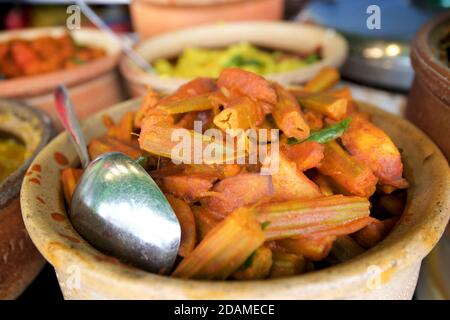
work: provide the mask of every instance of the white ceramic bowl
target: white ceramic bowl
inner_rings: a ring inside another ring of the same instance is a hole
[[[186,48],[195,46],[200,47],[225,47],[231,44],[246,41],[263,47],[298,52],[311,52],[320,46],[322,49],[322,59],[316,63],[287,72],[265,75],[266,78],[277,81],[284,85],[306,82],[326,65],[338,67],[344,62],[347,54],[347,44],[344,38],[331,29],[326,29],[316,26],[296,23],[282,22],[239,22],[207,25],[169,33],[143,41],[136,46],[136,51],[146,59],[151,62],[159,58],[173,57],[178,55]],[[127,82],[128,88],[132,96],[144,95],[146,86],[150,86],[159,91],[172,92],[189,79],[160,77],[156,74],[149,74],[141,70],[125,56],[120,62],[120,69]]]

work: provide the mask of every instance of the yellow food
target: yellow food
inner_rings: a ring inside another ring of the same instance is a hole
[[[24,162],[26,153],[26,149],[24,145],[12,138],[0,138],[0,182],[10,175],[12,173]]]
[[[158,74],[169,77],[173,77],[190,78],[203,76],[216,78],[225,68],[236,67],[262,75],[279,73],[293,70],[313,63],[320,59],[317,53],[312,53],[303,58],[293,54],[285,53],[278,51],[270,52],[264,51],[248,43],[243,42],[231,45],[224,49],[216,49],[198,48],[194,47],[185,49],[178,58],[174,65],[167,59],[159,59],[154,62],[154,66]]]

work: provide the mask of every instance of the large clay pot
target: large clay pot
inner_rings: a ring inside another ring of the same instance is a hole
[[[133,0],[130,5],[130,11],[134,28],[142,39],[154,36],[163,33],[201,24],[248,20],[277,20],[281,19],[283,12],[283,0],[174,0]]]
[[[23,215],[28,232],[38,249],[55,268],[64,297],[70,299],[265,299],[410,299],[414,291],[421,262],[441,237],[450,215],[450,172],[447,161],[437,147],[421,131],[405,120],[376,108],[361,104],[362,110],[372,114],[374,122],[389,134],[397,146],[402,149],[405,163],[405,177],[411,182],[405,211],[392,232],[379,244],[361,255],[345,263],[318,271],[292,277],[257,281],[205,281],[177,279],[149,273],[121,263],[116,260],[97,251],[74,230],[67,216],[59,175],[62,168],[79,164],[76,152],[66,133],[60,135],[47,146],[34,161],[33,165],[41,165],[43,178],[38,186],[26,179],[23,184],[21,196]],[[140,104],[140,100],[132,100],[116,106],[87,120],[84,124],[83,131],[87,141],[106,133],[101,118],[103,114],[109,114],[116,120],[127,111],[136,109]],[[379,280],[372,285],[374,277]],[[37,198],[44,200],[44,205]]]
[[[26,231],[21,214],[19,196],[21,186],[25,173],[36,154],[45,146],[52,136],[52,129],[49,117],[44,114],[24,105],[0,99],[0,131],[14,136],[23,141],[30,156],[19,168],[4,180],[0,182],[0,299],[13,299],[20,295],[25,288],[29,285],[44,265],[45,261],[33,244]],[[27,179],[35,179],[42,174],[39,167],[35,166],[31,168],[33,174],[27,175]]]

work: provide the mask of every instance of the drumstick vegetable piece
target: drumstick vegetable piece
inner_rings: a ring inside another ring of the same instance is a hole
[[[310,129],[304,119],[300,108],[294,96],[286,90],[279,85],[275,84],[275,89],[278,96],[278,101],[273,111],[272,112],[272,116],[276,124],[283,132],[286,136],[291,137],[302,140],[308,137],[310,133]]]
[[[180,99],[167,101],[163,101],[158,104],[158,108],[165,110],[169,114],[176,114],[189,112],[196,111],[203,111],[212,109],[214,105],[213,105],[212,101],[209,97],[209,93],[196,96]]]
[[[347,192],[351,194],[363,197],[370,197],[374,192],[376,187],[377,179],[369,168],[352,157],[335,141],[331,141],[325,144],[324,158],[318,167],[319,172],[332,178],[333,181]]]
[[[319,73],[306,83],[303,89],[310,92],[318,92],[323,91],[330,88],[336,84],[340,80],[340,76],[338,72],[335,68],[331,67],[324,67]]]
[[[403,166],[401,159],[400,153],[393,142],[386,133],[377,127],[362,116],[355,114],[349,128],[342,136],[342,143],[356,159],[365,164],[370,168],[383,184],[391,185],[397,188],[404,188],[408,186],[407,181],[402,178]]]
[[[169,194],[166,194],[166,197],[170,204],[178,219],[180,223],[181,229],[181,240],[178,255],[182,257],[188,256],[193,250],[195,246],[196,242],[196,232],[195,219],[193,214],[190,208],[184,201],[177,198]]]
[[[95,138],[89,143],[88,148],[89,155],[91,159],[96,159],[99,155],[110,152],[121,152],[125,154],[134,159],[136,159],[142,155],[141,151],[123,142],[111,137],[106,136],[99,138]]]
[[[335,235],[335,229],[355,221],[368,217],[370,213],[369,208],[371,203],[365,198],[337,195],[333,196],[323,197],[307,200],[292,200],[283,202],[262,204],[256,207],[257,217],[259,222],[268,224],[264,231],[267,240],[274,240],[301,236],[306,237],[312,235],[327,235],[328,230],[333,231],[332,234]],[[359,229],[365,226],[363,224]]]
[[[173,277],[184,278],[225,280],[232,273],[238,269],[253,252],[263,244],[264,240],[264,234],[252,211],[246,208],[240,208],[229,216],[210,231],[189,256],[183,259],[173,273]]]
[[[244,263],[244,264],[240,266],[238,270],[231,274],[231,278],[239,280],[251,280],[262,279],[266,278],[269,274],[271,270],[272,262],[272,252],[268,247],[262,246],[255,251]]]
[[[332,247],[333,243],[336,238],[335,236],[326,236],[324,237],[298,237],[279,240],[277,242],[280,246],[295,254],[303,256],[312,261],[319,261],[324,259],[329,253]]]
[[[355,234],[353,236],[357,243],[363,247],[368,249],[374,246],[386,237],[386,236],[391,230],[395,225],[399,219],[397,217],[393,217],[382,221],[371,217],[371,222],[364,228],[360,230]]]
[[[66,168],[61,171],[60,178],[61,178],[64,195],[66,202],[66,204],[70,205],[71,203],[72,196],[76,188],[78,182],[84,170],[72,168]]]
[[[280,252],[276,251],[272,253],[272,267],[270,273],[270,278],[275,278],[291,276],[302,273],[305,269],[306,265],[306,261],[303,256],[290,253]]]
[[[304,171],[316,167],[324,157],[324,146],[317,142],[313,141],[306,141],[300,144],[292,145],[285,145],[281,147],[281,151],[286,154],[288,158],[295,162],[299,171]]]
[[[259,125],[264,118],[264,116],[258,105],[253,101],[247,98],[243,98],[234,101],[217,115],[215,116],[213,121],[215,125],[219,128],[224,131],[228,129],[241,129],[245,130],[251,128],[255,128],[258,123]]]
[[[342,262],[349,260],[361,254],[365,251],[359,244],[348,235],[337,237],[333,244],[331,251],[336,258]]]
[[[302,97],[298,97],[297,99],[302,107],[310,109],[320,113],[334,120],[338,121],[343,119],[347,113],[348,100],[344,98],[337,98],[332,95],[328,93],[317,93]]]

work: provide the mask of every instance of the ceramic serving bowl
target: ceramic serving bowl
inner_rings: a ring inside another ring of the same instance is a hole
[[[21,202],[24,221],[32,240],[43,255],[54,267],[65,298],[72,299],[309,299],[355,298],[408,299],[412,297],[422,259],[427,255],[442,235],[450,214],[450,173],[448,164],[439,149],[419,130],[403,119],[370,106],[364,106],[364,110],[373,114],[374,122],[387,132],[404,152],[405,174],[411,184],[405,211],[397,226],[380,244],[351,261],[323,270],[288,278],[246,282],[181,280],[149,273],[123,264],[115,259],[96,250],[75,231],[68,218],[59,177],[61,168],[78,165],[79,161],[67,134],[61,134],[42,151],[32,164],[42,169],[39,185],[25,178],[22,188]],[[83,130],[87,141],[106,133],[101,121],[101,116],[106,113],[117,119],[127,111],[137,108],[141,101],[137,99],[122,103],[90,118],[84,123]]]
[[[258,20],[278,20],[282,18],[283,12],[283,0],[135,0],[130,3],[130,12],[134,29],[139,35],[141,39],[151,37],[166,32],[172,31],[197,25],[227,21]]]
[[[326,65],[338,67],[344,62],[347,52],[347,44],[343,37],[333,31],[316,26],[284,22],[238,22],[203,26],[169,33],[144,41],[137,45],[136,50],[150,62],[160,58],[176,57],[186,48],[195,46],[213,48],[222,48],[234,43],[245,41],[267,48],[298,52],[311,52],[321,46],[323,58],[317,63],[287,72],[265,75],[265,77],[279,82],[285,85],[304,82],[311,78]],[[129,93],[133,96],[143,95],[146,91],[146,86],[150,86],[155,89],[164,92],[171,92],[190,79],[161,77],[156,74],[148,74],[141,70],[127,58],[122,58],[120,65],[120,70],[126,80]]]
[[[60,84],[64,84],[69,88],[76,107],[77,116],[81,119],[106,107],[124,100],[119,74],[116,69],[119,58],[120,49],[116,41],[98,30],[83,27],[82,29],[72,31],[71,34],[77,43],[93,47],[99,47],[105,49],[107,53],[106,57],[91,61],[69,70],[59,70],[43,74],[0,81],[0,98],[6,98],[20,100],[38,108],[48,113],[52,119],[54,125],[58,130],[62,129],[54,109],[53,89]],[[50,28],[37,28],[12,31],[0,32],[0,42],[16,39],[29,39],[44,36],[58,36],[68,30],[61,27],[52,27]]]
[[[28,157],[21,166],[4,180],[0,181],[0,299],[15,299],[29,285],[44,265],[45,261],[39,253],[28,236],[21,216],[19,196],[20,190],[25,173],[34,158],[50,139],[52,135],[52,127],[49,117],[43,113],[24,105],[14,102],[0,99],[0,132],[16,137],[25,144]],[[29,172],[33,173],[27,175],[27,179],[34,181],[42,174],[39,166],[33,166]]]

